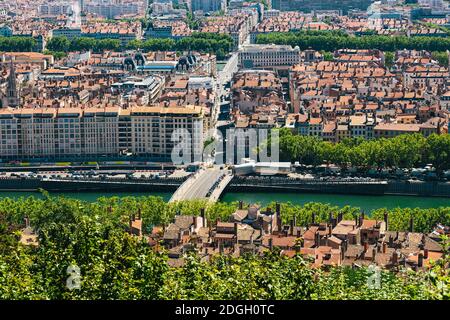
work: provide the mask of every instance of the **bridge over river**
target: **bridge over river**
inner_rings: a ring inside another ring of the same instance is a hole
[[[227,169],[207,168],[205,169],[201,169],[184,182],[171,197],[170,202],[195,199],[207,199],[211,202],[216,202],[226,187],[232,180],[233,176]]]

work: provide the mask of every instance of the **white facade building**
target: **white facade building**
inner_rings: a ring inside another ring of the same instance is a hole
[[[293,48],[290,46],[284,45],[262,44],[252,44],[250,45],[243,45],[239,52],[239,61],[238,63],[241,68],[275,67],[278,66],[291,66],[300,63],[301,57],[301,50],[297,47]]]
[[[13,109],[5,108],[0,110],[0,159],[29,159],[34,158],[57,159],[88,158],[98,156],[117,156],[124,150],[138,156],[170,160],[173,147],[176,143],[171,139],[175,129],[183,129],[191,140],[190,153],[194,162],[194,155],[201,155],[203,144],[203,113],[201,107],[196,106],[178,107],[157,107],[133,107],[129,109],[122,109],[118,107],[90,108],[77,108]]]

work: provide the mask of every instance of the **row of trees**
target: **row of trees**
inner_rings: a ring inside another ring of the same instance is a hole
[[[411,168],[430,163],[434,165],[437,171],[441,172],[450,168],[450,135],[446,134],[441,135],[433,134],[426,138],[419,134],[406,134],[388,139],[384,138],[369,140],[361,139],[347,139],[339,143],[332,143],[323,141],[315,137],[296,135],[287,129],[281,129],[279,141],[280,145],[280,158],[284,161],[298,161],[303,164],[310,165],[319,165],[325,162],[332,163],[345,167],[351,165],[366,169],[381,169],[385,167],[402,168]]]
[[[217,55],[218,59],[223,59],[229,52],[233,45],[233,41],[231,37],[225,34],[203,33],[194,33],[190,36],[175,40],[171,38],[152,38],[144,41],[138,40],[132,40],[127,44],[126,49],[139,49],[145,51],[186,51],[191,50],[208,53],[213,53]],[[53,37],[47,44],[46,49],[52,52],[63,52],[91,50],[95,52],[100,52],[104,50],[121,50],[121,44],[119,40],[115,39],[98,39],[82,37],[70,39],[66,37]]]
[[[0,37],[0,51],[13,52],[29,52],[35,50],[37,43],[35,39],[30,37]]]
[[[176,40],[169,38],[153,38],[145,40],[146,41],[136,40],[130,41],[127,46],[128,49],[140,49],[146,51],[166,51],[170,50],[175,51],[186,51],[190,50],[215,54],[219,60],[225,58],[226,54],[228,54],[233,45],[233,40],[228,34],[202,33],[193,33],[191,36],[182,38],[178,40]]]
[[[381,272],[381,289],[372,289],[367,286],[368,269],[364,268],[354,270],[344,267],[336,267],[327,272],[313,268],[300,256],[292,258],[281,257],[277,251],[269,252],[262,257],[252,255],[235,258],[225,256],[217,257],[208,262],[202,262],[194,255],[188,256],[183,267],[177,268],[169,267],[166,252],[154,252],[145,241],[129,235],[126,230],[128,216],[140,208],[145,222],[167,221],[179,210],[184,214],[198,214],[200,206],[206,206],[205,202],[199,201],[168,204],[160,198],[151,197],[133,198],[103,198],[94,204],[70,199],[45,197],[41,199],[30,198],[16,200],[0,199],[0,299],[443,299],[448,298],[449,279],[448,270],[444,268],[444,261],[437,265],[429,272],[409,272],[397,274],[386,271]],[[305,217],[297,223],[306,223],[306,216],[314,212],[319,220],[328,219],[328,211],[335,213],[342,210],[347,218],[360,211],[355,208],[337,208],[322,204],[309,204],[303,207],[282,204],[282,217],[289,220],[294,213],[298,218]],[[25,215],[29,216],[34,227],[38,228],[40,243],[38,248],[24,246],[18,243],[20,223]],[[397,218],[407,221],[411,212],[415,218],[431,214],[426,210],[403,211],[399,209],[390,212],[390,226],[395,228],[404,224],[397,224]],[[70,290],[66,287],[67,269],[71,264],[80,267],[81,285],[80,290]],[[207,214],[210,219],[217,215],[226,215],[235,210],[237,203],[207,205]],[[449,223],[450,207],[435,210],[444,223]],[[147,224],[147,231],[152,227]]]
[[[46,47],[48,51],[57,52],[61,52],[82,51],[91,50],[95,52],[100,52],[104,50],[118,50],[121,45],[120,41],[116,39],[98,39],[83,37],[79,37],[71,39],[70,40],[66,37],[54,37],[49,40]]]
[[[4,213],[8,223],[13,225],[22,223],[25,216],[29,216],[34,227],[40,228],[52,223],[71,223],[77,220],[77,217],[87,215],[97,215],[101,223],[112,223],[116,225],[126,224],[129,214],[141,211],[144,223],[144,232],[150,233],[153,226],[171,223],[177,213],[188,215],[198,215],[203,207],[206,211],[206,217],[211,223],[219,219],[225,222],[237,207],[237,203],[231,203],[221,202],[210,204],[203,200],[193,200],[170,203],[165,202],[161,197],[116,197],[100,198],[94,203],[88,203],[73,199],[47,197],[47,194],[42,200],[34,197],[22,198],[17,200],[6,198],[0,199],[0,212]],[[415,220],[415,231],[429,233],[438,222],[450,226],[450,207],[443,207],[434,209],[406,208],[389,209],[383,208],[378,209],[368,214],[378,219],[382,219],[384,213],[388,213],[390,217],[389,229],[395,231],[406,230],[411,217]],[[360,208],[348,206],[340,207],[322,203],[308,203],[304,205],[295,205],[291,203],[281,203],[283,223],[288,223],[295,215],[298,226],[306,226],[311,223],[312,213],[315,213],[316,221],[326,222],[331,212],[335,217],[340,212],[344,218],[352,220],[361,212]],[[275,203],[269,203],[268,207],[275,208]]]
[[[407,49],[434,51],[444,52],[450,48],[450,38],[442,37],[426,37],[422,36],[416,37],[367,35],[363,36],[351,36],[332,33],[322,31],[318,33],[304,32],[293,32],[281,33],[277,32],[258,35],[256,39],[257,43],[264,44],[271,43],[298,46],[302,49],[306,49],[311,48],[316,50],[333,51],[346,48],[353,49],[378,49],[384,51],[393,51]]]

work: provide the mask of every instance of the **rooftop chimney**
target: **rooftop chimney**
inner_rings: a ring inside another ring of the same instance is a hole
[[[290,221],[290,235],[293,236],[294,234],[294,221],[292,218]]]
[[[316,232],[315,235],[315,247],[319,247],[320,245],[320,236],[318,232]]]
[[[330,224],[328,225],[329,233],[330,238],[332,234],[332,225]]]
[[[141,220],[141,208],[138,208],[138,212],[137,216],[138,218],[136,219]]]
[[[393,264],[397,264],[398,260],[398,255],[397,251],[394,251],[392,257],[392,262]]]
[[[427,259],[428,259],[428,255],[429,253],[428,249],[424,249],[424,258]]]
[[[234,224],[234,234],[237,238],[238,230],[238,225],[236,221]]]
[[[315,214],[313,211],[312,216],[312,224],[315,224]]]
[[[386,230],[387,232],[388,228],[388,214],[386,211],[384,214],[384,219]]]
[[[385,242],[383,242],[382,247],[382,253],[386,253],[387,243]]]
[[[419,268],[423,267],[423,263],[424,255],[420,252],[418,255],[418,266]]]
[[[273,239],[271,238],[270,237],[268,242],[269,244],[269,249],[272,250],[273,248]]]
[[[414,232],[414,224],[413,217],[410,218],[409,228],[409,232]]]
[[[30,224],[28,216],[25,216],[24,220],[25,222],[25,227],[28,228],[30,227]]]
[[[243,208],[243,201],[239,201],[239,209],[242,210]]]
[[[376,251],[377,251],[375,247],[372,249],[372,261],[375,261],[376,255]]]
[[[200,215],[202,219],[202,221],[203,227],[206,227],[207,226],[206,221],[205,212],[205,208],[201,208],[200,211]]]
[[[281,212],[281,207],[280,203],[277,202],[276,205],[276,212],[279,216]]]
[[[278,233],[281,234],[282,228],[282,223],[281,216],[279,212],[278,211],[276,215],[277,225]]]

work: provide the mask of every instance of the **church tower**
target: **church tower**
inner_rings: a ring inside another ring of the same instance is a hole
[[[10,70],[7,87],[7,98],[8,106],[13,107],[15,107],[19,106],[19,94],[17,88],[16,77],[15,68],[13,62],[11,58]]]

